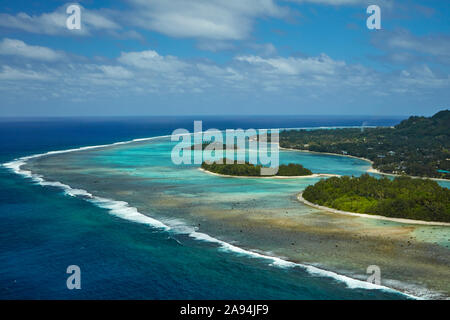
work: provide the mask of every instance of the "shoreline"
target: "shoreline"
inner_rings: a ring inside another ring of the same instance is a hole
[[[373,165],[374,162],[371,160],[366,158],[349,155],[340,154],[336,153],[322,152],[313,151],[301,149],[279,147],[280,150],[294,151],[312,153],[318,154],[329,155],[347,157],[353,158],[365,161],[370,163],[371,167],[366,172],[371,173],[396,177],[400,177],[404,176],[416,179],[428,179],[438,181],[443,181],[450,182],[450,179],[440,178],[424,177],[407,175],[403,175],[391,173],[386,173],[374,168]]]
[[[171,226],[161,221],[141,213],[137,209],[126,202],[99,197],[92,194],[88,190],[74,188],[69,185],[59,182],[53,182],[45,180],[42,176],[31,171],[22,169],[22,166],[26,165],[28,160],[48,156],[81,151],[119,145],[136,142],[136,139],[131,141],[114,143],[107,145],[90,146],[73,149],[60,150],[26,156],[1,164],[4,167],[25,178],[30,179],[43,187],[48,186],[60,188],[69,196],[78,197],[99,207],[109,210],[112,215],[137,223],[151,226],[162,231],[172,230]],[[269,253],[262,253],[257,249],[253,249],[237,246],[204,233],[194,231],[188,235],[195,240],[211,242],[217,245],[221,248],[232,253],[244,254],[252,258],[257,258],[272,261],[271,265],[282,268],[293,268],[298,267],[313,275],[321,274],[319,275],[344,283],[348,288],[353,289],[380,290],[388,292],[395,292],[411,299],[418,300],[427,299],[427,296],[421,296],[411,292],[406,288],[401,288],[375,284],[341,273],[336,272],[325,268],[317,267],[312,264],[296,262],[284,257],[280,257]],[[153,140],[154,137],[140,140]],[[132,210],[132,217],[127,213]],[[139,217],[134,214],[139,213]]]
[[[72,149],[54,151],[17,158],[6,163],[2,163],[2,166],[7,168],[20,175],[26,178],[30,178],[34,182],[44,186],[48,185],[62,188],[69,195],[77,196],[95,204],[113,211],[111,214],[116,215],[129,221],[130,217],[126,217],[112,209],[109,205],[97,203],[86,197],[84,190],[73,189],[69,186],[56,182],[47,182],[41,177],[30,171],[20,168],[24,165],[31,159],[65,153],[82,151],[86,150],[109,147],[131,143],[152,140],[168,136],[158,136],[148,138],[134,139],[129,141],[112,143],[105,145],[89,146]],[[326,268],[317,268],[310,265],[292,262],[286,259],[275,257],[269,254],[265,255],[256,254],[261,258],[275,261],[274,265],[282,264],[293,265],[297,265],[309,271],[309,268],[316,269],[314,273],[320,270],[324,275],[346,283],[350,288],[357,283],[357,287],[361,286],[367,289],[379,289],[399,292],[406,296],[417,299],[426,298],[421,295],[411,294],[411,291],[406,288],[395,286],[380,286],[372,285],[353,277],[327,270]],[[226,247],[230,246],[238,252],[245,252],[252,256],[256,253],[250,249],[242,249],[234,246],[222,241],[212,238],[205,234],[206,237],[219,245],[219,247]],[[134,222],[152,225],[157,221],[149,217],[151,221],[147,222],[139,221]],[[346,280],[357,282],[349,285]],[[198,232],[194,232],[193,238],[197,238]],[[136,209],[127,205],[124,207]],[[302,150],[292,149],[295,151],[300,151]],[[209,241],[203,238],[202,241]],[[224,176],[229,177],[233,178],[233,176]],[[251,177],[243,177],[246,178],[253,178]],[[164,229],[165,225],[161,228]],[[211,174],[215,173],[207,172]],[[114,202],[114,200],[109,201]]]
[[[303,192],[300,192],[297,197],[298,201],[303,203],[311,207],[331,213],[372,219],[388,221],[406,224],[437,226],[450,226],[450,223],[442,222],[418,220],[403,218],[394,218],[377,215],[366,214],[343,211],[336,209],[318,205],[310,202],[302,197]],[[247,179],[254,178],[290,179],[309,178],[332,177],[341,177],[341,175],[333,174],[315,174],[304,176],[239,176],[219,174],[201,168],[197,168],[202,172],[217,176],[231,178],[243,178]],[[396,174],[384,173],[372,167],[373,161],[366,158],[349,155],[344,155],[331,153],[311,151],[307,150],[288,148],[278,147],[283,150],[303,152],[319,154],[332,155],[353,158],[369,162],[372,166],[365,172],[383,175],[396,176],[402,176]],[[450,181],[449,179],[433,178],[411,176],[407,175],[407,177],[422,179],[427,179],[443,181]]]
[[[335,214],[339,214],[358,217],[380,220],[382,220],[407,224],[425,225],[432,226],[450,226],[450,223],[444,222],[426,221],[420,220],[416,220],[404,218],[394,218],[377,215],[366,214],[350,212],[327,207],[315,204],[303,198],[303,191],[297,195],[298,201],[313,208],[321,210]]]
[[[262,179],[260,178],[271,179],[293,179],[310,178],[331,177],[340,177],[340,175],[334,174],[315,174],[303,176],[241,176],[229,175],[221,174],[209,171],[204,169],[200,167],[198,170],[203,172],[209,174],[222,177],[231,178],[237,178],[250,179],[255,178]]]

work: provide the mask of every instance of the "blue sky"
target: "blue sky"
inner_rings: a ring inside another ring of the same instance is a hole
[[[14,0],[0,2],[0,116],[157,115],[276,114],[430,115],[439,110],[449,108],[450,88],[450,1],[434,0],[423,1],[395,0],[139,0],[75,2],[82,7],[81,30],[67,30],[65,9],[74,2]],[[381,7],[381,30],[369,30],[366,26],[366,9],[371,3]]]

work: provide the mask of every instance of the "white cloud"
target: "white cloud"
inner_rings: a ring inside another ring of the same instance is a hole
[[[126,69],[120,66],[119,66],[100,65],[99,68],[104,74],[105,77],[107,78],[128,79],[132,77],[133,73]]]
[[[130,7],[121,11],[115,10],[90,10],[82,8],[81,18],[82,24],[81,30],[66,30],[66,20],[68,16],[65,11],[67,5],[59,7],[53,12],[32,15],[22,12],[15,15],[0,13],[0,27],[23,30],[31,33],[53,35],[91,35],[96,31],[104,31],[114,36],[139,38],[141,36],[131,33],[134,31],[123,31],[122,26],[128,25],[158,32],[169,36],[187,38],[222,41],[227,40],[241,40],[247,38],[251,32],[255,19],[269,17],[283,18],[289,14],[288,9],[281,7],[273,0],[254,0],[250,1],[234,0],[192,0],[188,1],[182,0],[129,0]]]
[[[427,62],[436,63],[440,63],[446,65],[450,65],[450,38],[448,35],[438,34],[432,34],[420,36],[416,36],[405,30],[399,30],[392,32],[385,32],[378,34],[374,34],[373,43],[378,47],[386,52],[386,54],[384,58],[395,63],[399,63],[404,64],[408,63],[415,64],[419,64]]]
[[[13,68],[9,66],[3,65],[0,74],[0,80],[12,80],[16,81],[27,80],[49,80],[50,78],[48,75],[44,74],[31,70]]]
[[[58,8],[53,12],[47,13],[43,13],[39,15],[28,15],[27,13],[21,12],[15,15],[7,14],[4,13],[0,14],[0,27],[15,29],[37,34],[56,35],[90,35],[94,31],[98,31],[100,30],[113,32],[121,28],[120,25],[115,22],[104,13],[101,11],[89,10],[82,8],[81,15],[81,30],[68,30],[66,26],[66,20],[68,16],[65,12],[67,5]]]
[[[241,40],[247,37],[251,31],[254,20],[260,17],[285,17],[289,11],[277,5],[273,0],[255,0],[251,1],[233,0],[211,0],[207,1],[199,0],[193,0],[189,1],[181,0],[173,0],[169,1],[163,0],[145,1],[147,0],[129,0],[135,9],[131,12],[127,13],[131,22],[142,28],[159,32],[174,37],[182,37],[219,40]]]
[[[240,56],[236,58],[236,60],[249,63],[250,64],[262,68],[267,72],[289,75],[302,75],[309,76],[313,74],[324,74],[331,75],[335,73],[337,68],[344,67],[345,63],[343,62],[335,61],[326,55],[324,54],[317,57],[299,58],[290,57],[286,58],[281,57],[273,58],[264,58],[257,56]]]
[[[39,15],[35,15],[31,16],[23,12],[21,12],[16,15],[4,14],[0,14],[0,26],[13,29],[17,29],[33,33],[54,35],[61,34],[66,30],[65,23],[67,16],[60,10],[59,12],[45,13]]]
[[[120,63],[140,69],[146,69],[151,70],[162,73],[175,72],[183,69],[187,67],[186,63],[173,56],[160,56],[157,52],[152,50],[147,51],[133,52],[122,52],[120,57],[117,59]]]
[[[437,56],[450,56],[450,38],[447,36],[414,36],[407,32],[393,33],[392,36],[387,39],[387,44],[391,49],[412,50],[418,52],[432,55]]]
[[[101,99],[105,104],[140,99],[148,102],[160,99],[168,103],[177,97],[179,103],[195,103],[198,99],[210,106],[225,106],[232,103],[233,99],[257,100],[261,103],[293,101],[300,103],[324,104],[339,101],[343,104],[358,101],[365,104],[368,100],[383,99],[391,103],[393,97],[435,97],[436,90],[449,91],[450,83],[449,75],[430,66],[425,65],[396,72],[380,72],[364,66],[336,60],[325,54],[309,57],[292,57],[253,55],[239,56],[220,64],[205,60],[191,60],[173,56],[164,56],[153,50],[131,52],[122,52],[117,59],[68,60],[63,63],[55,63],[50,60],[41,60],[37,63],[23,56],[19,56],[14,66],[3,64],[0,68],[0,90],[5,97],[26,97],[36,99],[46,97],[49,101],[57,99],[71,100],[75,97],[87,102]],[[24,64],[19,66],[21,58]]]
[[[19,40],[4,38],[0,43],[0,55],[7,55],[18,56],[37,60],[50,61],[54,61],[62,59],[66,56],[64,54],[45,47],[40,46],[26,45],[23,41]]]
[[[215,65],[203,64],[197,64],[196,67],[202,76],[209,78],[216,79],[220,79],[220,81],[231,82],[241,81],[245,80],[244,75],[234,68],[229,66],[227,67],[220,67]]]
[[[119,24],[107,17],[103,15],[102,14],[101,12],[97,12],[84,9],[82,13],[83,14],[82,23],[85,24],[90,28],[98,30],[116,30],[121,28]]]
[[[399,77],[400,83],[405,91],[412,91],[415,87],[430,88],[444,88],[450,86],[450,75],[447,75],[447,77],[439,77],[431,70],[429,66],[425,65],[415,66],[408,70],[402,70]]]

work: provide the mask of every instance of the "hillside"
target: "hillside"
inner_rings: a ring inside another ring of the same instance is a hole
[[[329,130],[325,129],[317,130],[299,130],[281,131],[280,136],[280,147],[350,155],[367,158],[374,162],[374,168],[386,173],[402,174],[418,176],[450,179],[450,110],[443,110],[431,117],[421,117],[413,116],[392,128],[383,127],[358,129],[353,128]]]

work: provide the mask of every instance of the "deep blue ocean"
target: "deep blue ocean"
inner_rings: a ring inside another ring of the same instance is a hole
[[[313,276],[302,270],[285,269],[269,266],[266,262],[220,251],[214,246],[188,239],[181,244],[162,232],[109,215],[105,210],[83,200],[67,196],[59,189],[40,186],[0,166],[0,299],[396,299],[405,297],[394,293],[377,290],[349,289],[345,284],[326,277]],[[294,116],[228,117],[166,117],[108,118],[0,119],[0,164],[23,156],[51,151],[117,142],[140,138],[170,134],[174,129],[183,128],[193,132],[193,120],[203,120],[203,129],[214,128],[221,129],[338,126],[388,126],[397,124],[402,118],[370,117],[308,117]],[[81,269],[81,290],[68,290],[66,286],[66,268],[70,265],[78,265]]]

